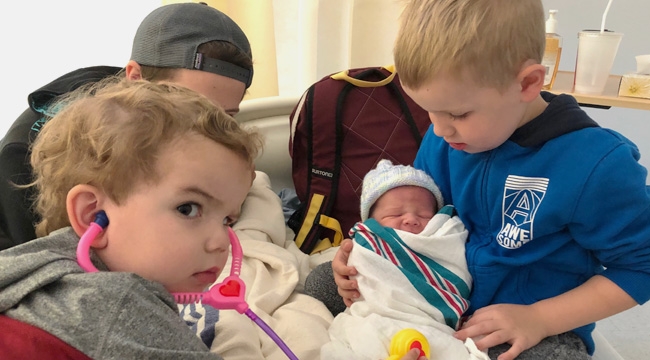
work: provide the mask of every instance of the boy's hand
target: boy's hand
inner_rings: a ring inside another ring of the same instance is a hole
[[[355,280],[350,280],[349,277],[357,274],[355,267],[347,266],[348,259],[353,246],[353,243],[351,239],[344,239],[341,243],[339,249],[333,258],[332,265],[335,281],[337,285],[339,295],[343,298],[345,305],[348,307],[352,305],[353,300],[359,298],[360,294],[358,290],[358,285]]]
[[[426,360],[428,359],[424,356],[418,357],[419,353],[420,355],[420,350],[418,349],[412,349],[408,351],[400,360]]]
[[[527,305],[497,304],[484,307],[476,311],[468,321],[464,324],[462,329],[455,333],[454,337],[464,341],[468,338],[476,339],[475,344],[481,350],[486,350],[491,347],[505,343],[511,344],[511,349],[499,356],[497,360],[513,360],[522,352],[536,345],[547,336],[543,315],[538,313],[533,307]]]

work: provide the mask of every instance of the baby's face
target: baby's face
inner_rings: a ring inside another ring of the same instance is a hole
[[[373,208],[372,217],[379,222],[380,225],[417,234],[423,230],[429,221],[434,215],[437,209],[437,205],[434,195],[428,190],[418,186],[402,186],[390,190],[383,194],[375,203]]]

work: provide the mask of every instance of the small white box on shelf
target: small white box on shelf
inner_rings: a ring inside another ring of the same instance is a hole
[[[633,73],[629,73],[622,76],[619,87],[618,96],[632,97],[650,99],[650,75],[645,74]]]

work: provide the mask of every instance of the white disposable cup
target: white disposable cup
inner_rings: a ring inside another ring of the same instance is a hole
[[[606,31],[602,33],[598,30],[586,30],[578,32],[578,46],[575,71],[574,84],[574,91],[577,93],[598,95],[603,93],[608,78],[623,35],[622,33]]]

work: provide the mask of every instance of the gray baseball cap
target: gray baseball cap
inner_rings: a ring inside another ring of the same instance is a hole
[[[197,52],[198,46],[211,41],[222,41],[230,43],[246,54],[252,59],[252,53],[248,39],[240,27],[229,17],[218,10],[203,3],[178,3],[159,7],[149,14],[141,23],[134,38],[131,59],[141,65],[202,70],[221,75],[241,81],[249,87],[252,81],[253,71],[221,60],[210,58]]]

